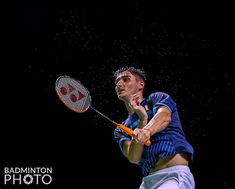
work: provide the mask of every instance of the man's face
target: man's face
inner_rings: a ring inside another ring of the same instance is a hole
[[[134,75],[132,74],[128,71],[125,71],[121,73],[116,77],[115,82],[116,87],[115,88],[118,98],[124,101],[128,99],[129,99],[130,96],[137,93],[138,92],[142,92],[143,86],[144,86],[143,81],[138,78]]]

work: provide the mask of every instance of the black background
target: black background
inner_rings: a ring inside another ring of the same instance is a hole
[[[38,188],[64,187],[89,188],[138,188],[141,181],[141,173],[138,167],[128,162],[121,154],[113,138],[113,132],[114,126],[91,110],[81,114],[73,112],[64,106],[56,96],[54,86],[56,78],[61,75],[70,75],[80,80],[90,91],[92,98],[92,106],[117,122],[123,121],[127,115],[126,111],[122,103],[116,97],[114,89],[113,72],[121,66],[134,66],[144,69],[148,76],[147,93],[154,91],[163,91],[169,93],[177,103],[184,129],[188,139],[194,147],[195,151],[194,161],[191,167],[198,189],[219,188],[233,188],[234,173],[233,143],[234,89],[234,79],[232,61],[229,55],[232,50],[230,46],[232,35],[232,19],[231,6],[224,3],[218,3],[208,4],[196,2],[186,3],[166,3],[142,1],[106,1],[64,2],[50,3],[46,1],[20,1],[9,6],[9,11],[5,16],[7,33],[4,37],[6,42],[3,53],[2,88],[1,159],[1,174],[4,167],[29,167],[44,166],[53,168],[53,184],[46,186],[34,186]]]

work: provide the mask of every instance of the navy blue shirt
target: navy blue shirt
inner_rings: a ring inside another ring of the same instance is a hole
[[[150,141],[151,139],[151,146],[145,146],[141,159],[141,161],[137,164],[141,167],[143,175],[145,176],[149,174],[149,170],[154,167],[159,158],[161,157],[173,155],[179,152],[186,152],[189,156],[190,160],[192,160],[194,151],[190,143],[187,141],[184,133],[182,127],[175,102],[173,100],[168,94],[161,92],[157,92],[150,94],[148,98],[144,99],[141,104],[146,110],[148,114],[148,122],[155,115],[157,111],[160,106],[166,106],[172,113],[171,121],[167,127],[163,130],[151,136]],[[116,140],[120,147],[121,151],[123,151],[123,142],[127,140],[131,140],[131,137],[117,127],[114,131],[114,136]],[[133,113],[132,115],[129,115],[127,119],[122,123],[133,130],[138,126],[140,120],[137,114]]]

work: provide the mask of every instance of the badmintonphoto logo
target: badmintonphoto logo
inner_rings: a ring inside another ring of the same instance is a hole
[[[53,181],[52,175],[53,171],[52,167],[4,167],[4,185],[48,185],[52,183]]]

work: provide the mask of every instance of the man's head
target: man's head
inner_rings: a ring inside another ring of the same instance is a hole
[[[115,83],[115,89],[119,98],[120,99],[124,101],[132,95],[137,93],[142,95],[143,97],[144,87],[145,89],[146,76],[145,72],[141,69],[139,69],[132,67],[124,67],[119,69],[114,73]]]

